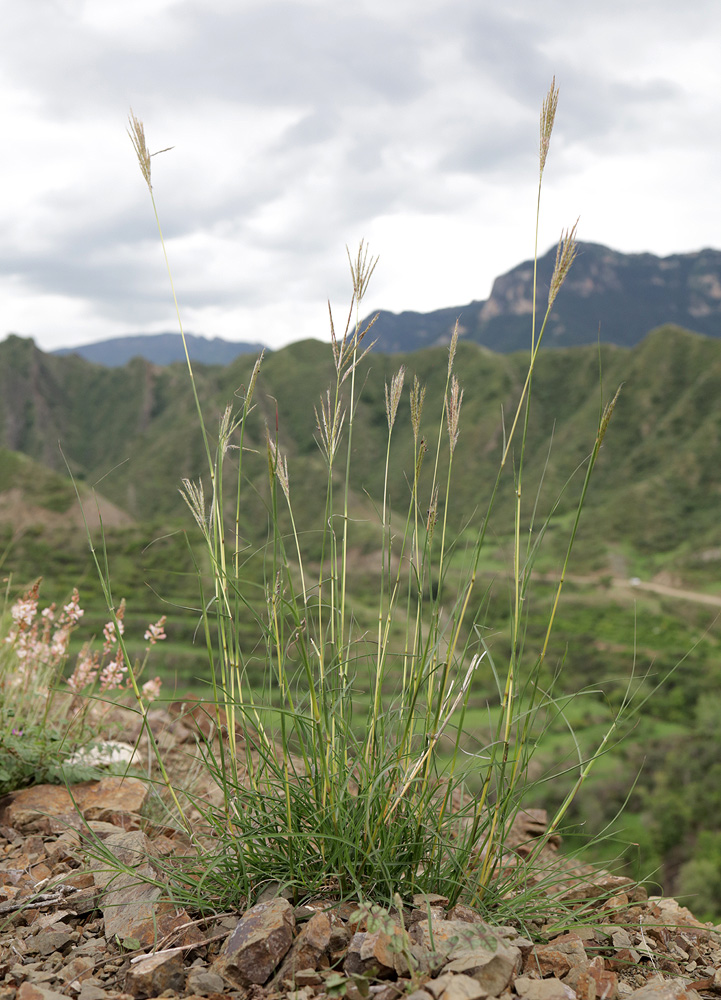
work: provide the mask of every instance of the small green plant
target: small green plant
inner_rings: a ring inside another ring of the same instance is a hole
[[[102,650],[94,650],[91,641],[83,644],[70,677],[63,677],[69,654],[70,640],[84,615],[77,588],[60,611],[52,604],[39,611],[39,580],[6,610],[0,622],[0,795],[26,785],[50,781],[80,780],[97,773],[88,763],[93,759],[91,751],[107,733],[108,696],[124,686],[127,669],[118,641],[123,629],[124,603],[120,605],[115,620],[105,625]],[[135,665],[134,672],[141,673],[151,646],[164,637],[162,618],[145,632],[146,652],[143,663]],[[143,684],[144,697],[151,699],[158,696],[160,685],[159,677]]]
[[[371,633],[354,615],[352,543],[357,505],[352,486],[353,442],[372,325],[362,326],[359,313],[377,262],[363,242],[349,260],[352,291],[348,322],[340,334],[331,315],[332,382],[315,407],[317,437],[325,472],[317,487],[319,516],[310,548],[308,527],[297,528],[293,503],[294,478],[305,473],[283,451],[283,429],[277,421],[266,429],[269,538],[262,552],[266,585],[259,601],[249,592],[243,572],[249,555],[240,525],[247,484],[244,467],[251,416],[263,377],[259,357],[237,410],[229,406],[221,417],[217,445],[211,445],[188,357],[188,368],[207,459],[207,477],[182,483],[182,492],[199,529],[210,574],[209,590],[203,580],[202,629],[207,642],[217,738],[203,739],[200,750],[208,772],[223,793],[219,808],[203,807],[206,826],[216,834],[217,851],[204,846],[176,877],[176,888],[200,905],[230,905],[253,897],[270,878],[302,898],[314,895],[391,900],[427,890],[470,900],[492,912],[522,890],[525,873],[507,862],[505,838],[528,785],[528,766],[545,717],[563,711],[540,680],[589,481],[616,401],[602,406],[544,640],[536,650],[526,645],[526,606],[535,558],[550,518],[538,527],[524,493],[524,466],[534,371],[548,317],[576,255],[575,226],[561,236],[543,315],[534,292],[530,362],[509,427],[504,427],[496,481],[478,486],[486,510],[459,579],[450,562],[456,543],[451,534],[454,461],[465,391],[455,367],[459,328],[450,341],[444,390],[430,419],[425,386],[413,377],[408,398],[413,445],[405,460],[408,495],[405,510],[393,511],[388,488],[389,470],[403,462],[392,439],[408,373],[402,365],[385,387],[387,433],[382,496],[375,498],[379,561],[375,624]],[[478,569],[492,512],[507,478],[512,482],[513,551],[510,648],[503,666],[487,643]],[[496,678],[499,703],[489,708],[489,734],[480,752],[468,753],[463,726],[470,694],[480,670]],[[131,113],[129,133],[150,195],[167,261],[151,180],[151,160],[142,123]],[[538,202],[558,101],[554,80],[541,112]],[[257,637],[252,647],[238,639],[240,610],[253,614]],[[260,656],[265,664],[261,688],[249,681],[249,665]],[[597,755],[581,761],[574,792],[582,785]],[[555,832],[570,806],[572,793],[561,805],[547,833]],[[603,752],[615,723],[598,749]]]

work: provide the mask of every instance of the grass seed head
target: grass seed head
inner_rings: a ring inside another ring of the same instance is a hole
[[[264,358],[265,350],[262,350],[255,363],[252,371],[245,399],[246,408],[250,405],[255,388],[260,369]]]
[[[557,109],[559,91],[555,84],[555,75],[542,107],[540,118],[540,173],[542,174],[544,170]]]
[[[438,516],[438,506],[439,488],[437,483],[433,490],[429,507],[427,514],[426,528],[428,535],[428,542],[431,543]]]
[[[450,377],[456,352],[459,333],[459,323],[457,319],[456,322],[449,346],[448,377]]]
[[[622,383],[617,389],[613,398],[607,405],[604,410],[601,419],[597,439],[598,448],[602,443],[614,410],[623,385]]]
[[[453,456],[457,442],[459,431],[459,420],[463,397],[463,391],[460,387],[456,375],[454,374],[451,381],[451,389],[446,401],[446,409],[450,451]]]
[[[151,155],[148,150],[145,136],[143,123],[136,117],[131,108],[129,116],[129,126],[127,130],[137,156],[140,168],[149,190],[152,192],[151,172]]]
[[[204,534],[207,534],[208,526],[208,519],[206,513],[206,509],[203,485],[201,480],[198,480],[197,484],[186,478],[185,478],[179,491],[187,504],[194,518]]]
[[[287,501],[290,502],[289,489],[289,479],[287,465],[287,457],[283,456],[278,450],[277,446],[266,426],[266,432],[268,451],[269,469],[271,480],[276,476],[280,484]]]
[[[402,392],[405,374],[405,366],[401,365],[398,371],[391,381],[390,390],[387,382],[385,384],[385,403],[389,432],[393,428]]]
[[[417,446],[420,423],[426,391],[426,387],[420,385],[417,375],[414,374],[414,380],[410,395],[410,402],[411,420],[414,438],[414,445]]]
[[[578,219],[573,227],[562,234],[558,245],[554,269],[549,288],[548,307],[552,305],[574,261],[578,251],[576,237]]]
[[[366,293],[369,283],[378,261],[378,256],[369,258],[368,253],[368,247],[361,238],[355,259],[351,258],[350,252],[346,246],[351,273],[354,296],[356,304],[360,304]]]

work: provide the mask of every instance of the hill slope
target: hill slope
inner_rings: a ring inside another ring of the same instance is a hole
[[[0,345],[0,444],[63,473],[66,459],[75,475],[92,483],[102,480],[102,494],[134,518],[186,516],[177,488],[181,478],[201,476],[206,465],[184,365],[160,368],[137,358],[124,368],[103,369],[76,357],[46,356],[29,341],[11,337]],[[622,381],[624,385],[589,501],[606,540],[629,541],[639,551],[663,553],[682,545],[702,549],[720,544],[716,506],[721,487],[721,343],[665,326],[631,350],[604,346],[600,356],[607,396]],[[300,520],[315,513],[316,501],[312,479],[303,495],[303,470],[320,468],[314,408],[332,375],[331,350],[314,340],[290,346],[265,358],[255,398],[256,408],[248,429],[246,471],[256,478],[262,499],[266,474],[264,451],[265,425],[278,425],[281,446],[288,452]],[[545,468],[543,503],[547,508],[591,448],[600,404],[598,349],[590,347],[541,353],[537,365],[527,461],[530,482],[539,481]],[[521,389],[527,361],[525,354],[494,354],[473,343],[459,345],[459,368],[465,393],[454,488],[458,520],[481,516],[495,474],[502,440],[501,412],[511,413]],[[402,361],[428,388],[428,398],[440,399],[445,378],[446,351],[438,348],[405,356],[370,355],[363,369],[364,392],[358,411],[352,486],[362,506],[366,495],[380,495],[385,438],[384,382]],[[211,438],[225,404],[247,384],[254,359],[243,356],[226,368],[200,367],[195,375]],[[411,430],[407,404],[402,404],[394,434],[394,472],[390,491],[395,505],[402,510],[407,500],[405,457],[410,455]],[[248,500],[248,531],[262,514],[261,499]],[[570,486],[559,509],[570,509],[577,486]],[[556,440],[547,461],[547,442],[553,432]]]

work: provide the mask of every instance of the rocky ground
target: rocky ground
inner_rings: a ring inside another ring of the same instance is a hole
[[[185,835],[148,818],[148,784],[136,778],[108,777],[67,788],[46,785],[20,790],[0,800],[0,1000],[94,1000],[166,997],[307,1000],[343,997],[353,1000],[392,1000],[408,994],[415,1000],[638,1000],[690,1000],[721,995],[721,929],[702,924],[672,899],[652,898],[625,879],[589,869],[568,870],[565,923],[533,926],[532,940],[514,926],[488,926],[477,912],[461,904],[451,908],[442,896],[417,896],[401,913],[360,911],[356,904],[331,905],[326,898],[297,907],[271,890],[246,911],[203,918],[172,904],[163,888],[162,859],[188,849]],[[159,712],[154,719],[170,759],[192,730],[178,720]],[[518,863],[524,863],[522,842],[542,831],[542,816],[530,812],[519,817]],[[112,865],[99,859],[93,840],[117,861]]]

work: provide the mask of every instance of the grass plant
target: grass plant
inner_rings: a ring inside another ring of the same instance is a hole
[[[529,766],[547,716],[564,712],[544,680],[547,653],[587,491],[616,400],[600,407],[596,435],[582,469],[583,482],[545,631],[539,645],[525,641],[532,570],[551,517],[536,525],[537,496],[526,497],[524,475],[535,367],[550,312],[576,256],[576,225],[561,236],[544,311],[534,298],[529,361],[523,386],[503,435],[496,480],[477,485],[485,513],[471,543],[465,531],[463,557],[450,531],[456,446],[463,427],[464,387],[455,368],[458,328],[449,345],[444,389],[431,415],[425,386],[414,376],[408,392],[413,450],[403,458],[394,447],[393,433],[409,373],[401,366],[384,387],[387,429],[382,494],[374,498],[378,560],[377,604],[371,629],[355,615],[352,597],[354,512],[351,475],[356,418],[363,391],[361,363],[372,348],[372,322],[362,327],[360,313],[377,262],[363,241],[349,260],[352,291],[347,321],[341,332],[330,312],[332,382],[315,405],[316,434],[325,472],[317,485],[318,521],[313,533],[298,529],[294,512],[294,480],[305,474],[285,452],[277,412],[266,428],[268,538],[260,553],[251,553],[242,532],[242,514],[251,485],[244,474],[248,430],[262,385],[262,355],[234,407],[222,413],[216,442],[211,443],[189,356],[187,362],[207,463],[207,476],[182,483],[182,491],[202,539],[202,606],[200,626],[208,651],[215,732],[198,743],[207,773],[223,793],[217,809],[196,802],[216,847],[196,837],[197,854],[171,869],[176,894],[202,908],[253,899],[268,882],[291,891],[296,899],[319,895],[388,901],[427,890],[470,901],[487,910],[544,906],[549,888],[527,890],[525,872],[507,862],[506,837],[529,786]],[[510,480],[514,507],[508,511],[513,540],[509,649],[504,661],[486,641],[489,625],[479,567],[486,554],[489,520]],[[471,695],[481,678],[497,687],[497,703],[488,707],[488,736],[471,752],[464,726]],[[151,159],[141,121],[131,112],[129,132],[153,206],[166,262],[167,256],[152,185]],[[581,757],[572,794],[563,800],[547,831],[553,834],[618,724],[614,717],[596,750]],[[558,102],[554,80],[541,111],[537,233],[542,183]],[[406,509],[394,510],[388,488],[390,468],[405,462],[408,487]],[[247,588],[244,570],[250,558],[262,558],[265,585],[258,601]],[[250,614],[256,626],[255,641],[241,640],[237,622]],[[188,801],[172,793],[186,829],[192,830]],[[251,666],[260,657],[264,665],[262,684],[250,683]],[[145,710],[140,689],[132,682],[141,712]]]

